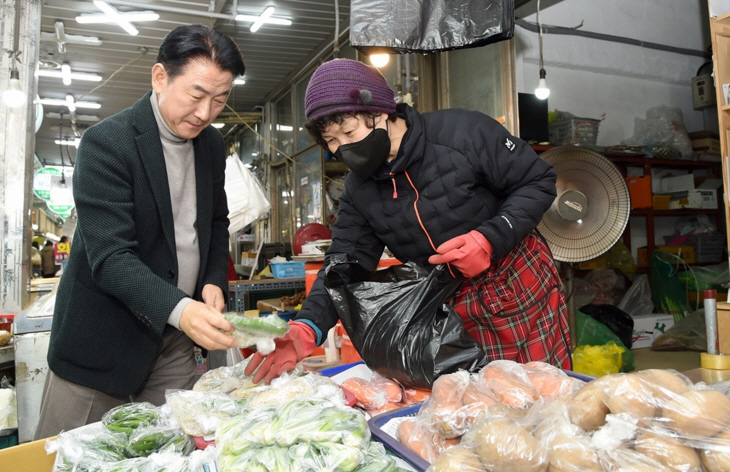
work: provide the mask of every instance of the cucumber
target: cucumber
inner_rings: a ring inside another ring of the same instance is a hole
[[[235,330],[243,334],[254,337],[258,336],[273,337],[279,337],[285,335],[288,329],[288,323],[284,320],[275,315],[254,318],[245,316],[238,315],[237,313],[230,312],[223,314],[224,318],[230,322],[234,326]]]

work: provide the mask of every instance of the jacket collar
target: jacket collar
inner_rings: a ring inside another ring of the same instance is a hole
[[[398,115],[406,120],[407,130],[403,137],[396,157],[390,164],[383,167],[378,173],[376,178],[385,178],[392,174],[403,172],[416,162],[422,159],[425,146],[425,139],[423,139],[424,129],[424,125],[422,115],[412,107],[406,104],[398,104],[396,108]]]

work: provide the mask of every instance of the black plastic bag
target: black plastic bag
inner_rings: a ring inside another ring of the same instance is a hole
[[[475,371],[487,364],[486,354],[478,342],[465,331],[460,317],[446,302],[452,298],[461,285],[461,279],[454,279],[440,265],[430,272],[410,263],[369,273],[356,262],[345,262],[340,256],[333,256],[325,272],[325,286],[352,342],[368,367],[381,375],[399,381],[403,386],[429,389],[439,376],[460,370]]]
[[[634,321],[630,315],[615,306],[604,304],[602,305],[587,305],[580,308],[580,311],[606,326],[619,338],[626,348],[630,349],[632,344],[632,340]]]
[[[350,44],[364,54],[369,54],[374,52],[403,53],[429,53],[464,48],[477,47],[512,38],[514,34],[514,0],[386,0],[351,0],[350,5]]]

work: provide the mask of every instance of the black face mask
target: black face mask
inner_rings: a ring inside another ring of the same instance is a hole
[[[370,177],[386,162],[391,148],[391,144],[387,129],[388,125],[386,120],[386,129],[375,129],[363,139],[358,142],[342,145],[336,150],[334,154],[337,159],[342,161],[353,171],[364,178]]]

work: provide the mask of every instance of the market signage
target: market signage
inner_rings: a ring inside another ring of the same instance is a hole
[[[61,167],[47,166],[35,173],[33,184],[33,190],[35,195],[45,201],[49,209],[60,216],[65,219],[69,218],[74,205],[72,187],[73,168],[69,167]]]

